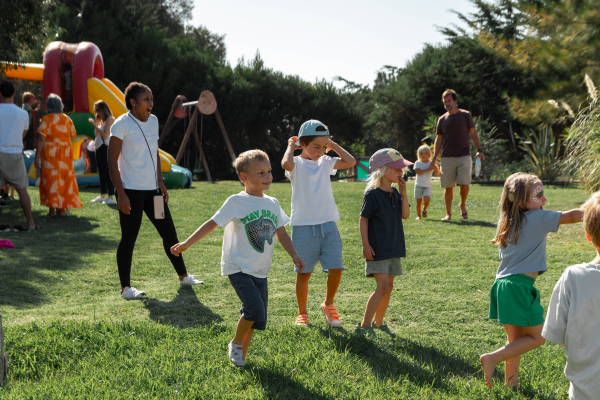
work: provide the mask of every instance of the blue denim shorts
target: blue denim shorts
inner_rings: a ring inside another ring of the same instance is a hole
[[[324,224],[314,225],[292,226],[292,241],[299,256],[304,261],[305,267],[302,273],[312,272],[319,260],[321,264],[323,272],[327,272],[331,269],[343,269],[342,250],[342,240],[336,224],[333,220]],[[293,271],[298,272],[297,266]]]
[[[265,330],[267,319],[268,293],[268,287],[267,278],[258,278],[242,272],[239,272],[234,274],[228,275],[230,281],[235,291],[242,303],[240,310],[241,316],[248,321],[255,321],[251,329],[260,330]]]

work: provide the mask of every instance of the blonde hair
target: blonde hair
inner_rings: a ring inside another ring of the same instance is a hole
[[[424,144],[418,148],[417,153],[418,159],[421,160],[421,155],[426,152],[429,152],[431,156],[432,152],[431,149],[428,145]]]
[[[101,100],[94,102],[94,108],[98,110],[98,111],[102,111],[104,117],[103,120],[105,120],[112,116],[112,113],[107,103]]]
[[[582,207],[585,210],[583,220],[584,227],[586,231],[590,237],[595,248],[600,248],[600,192],[595,192],[584,204]]]
[[[370,173],[366,181],[367,185],[365,189],[365,194],[368,190],[378,188],[380,185],[381,180],[383,177],[387,169],[387,165],[384,165],[372,173]]]
[[[519,234],[523,227],[523,222],[526,210],[525,203],[529,198],[531,187],[541,182],[537,176],[524,173],[515,173],[508,178],[505,182],[499,205],[500,211],[500,216],[497,225],[496,237],[490,242],[505,247],[511,243],[517,243]]]
[[[235,169],[239,178],[241,172],[246,172],[252,162],[257,161],[269,161],[269,157],[265,152],[261,150],[256,149],[243,152],[234,160],[232,164]]]

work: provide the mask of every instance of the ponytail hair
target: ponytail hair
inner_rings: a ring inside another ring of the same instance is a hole
[[[137,82],[131,82],[125,90],[124,94],[125,98],[125,104],[128,110],[132,110],[132,106],[130,100],[135,99],[143,92],[147,90],[150,91],[149,87],[141,83]]]
[[[525,204],[529,198],[531,187],[540,182],[539,178],[534,175],[523,173],[515,173],[508,178],[505,182],[499,205],[500,211],[500,216],[497,225],[497,231],[492,243],[506,247],[511,243],[517,244],[519,234],[522,229],[526,211]]]
[[[387,165],[383,165],[383,166],[374,171],[375,172],[370,173],[367,179],[367,185],[365,189],[365,194],[368,190],[378,188],[380,185],[381,180],[385,173],[387,169]]]

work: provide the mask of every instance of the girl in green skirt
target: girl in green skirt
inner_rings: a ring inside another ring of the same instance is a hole
[[[547,271],[546,258],[546,237],[549,232],[556,232],[561,224],[581,222],[584,211],[576,209],[565,212],[543,210],[546,200],[542,183],[536,176],[523,173],[517,173],[510,176],[505,183],[500,203],[500,217],[498,222],[496,235],[492,242],[498,246],[501,263],[497,271],[496,278],[491,290],[490,300],[489,317],[504,325],[507,335],[507,345],[491,353],[485,354],[480,357],[487,386],[492,387],[492,376],[497,364],[505,360],[505,385],[518,388],[518,369],[521,355],[544,344],[545,339],[541,336],[544,320],[539,291],[533,286],[538,275]]]

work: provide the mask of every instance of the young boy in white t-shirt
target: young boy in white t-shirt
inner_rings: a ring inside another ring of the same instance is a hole
[[[417,153],[418,158],[413,167],[416,174],[416,179],[414,189],[414,196],[417,201],[417,215],[416,220],[427,217],[427,209],[430,203],[431,191],[431,180],[433,173],[440,174],[440,171],[435,162],[431,160],[432,153],[430,147],[426,144],[419,147]],[[423,209],[421,213],[421,207],[423,204]]]
[[[589,263],[570,266],[564,272],[554,288],[548,309],[546,321],[541,334],[546,340],[560,345],[564,348],[567,359],[567,363],[564,372],[570,382],[569,399],[598,399],[600,395],[600,237],[600,192],[595,192],[583,206],[585,210],[583,220],[587,240],[592,243],[596,251],[596,257]]]
[[[327,126],[316,120],[308,120],[300,128],[298,137],[290,138],[281,164],[292,184],[291,220],[292,230],[292,242],[307,267],[302,271],[296,268],[296,293],[299,311],[295,325],[308,326],[307,300],[309,279],[316,264],[320,261],[323,271],[328,273],[326,298],[320,306],[330,326],[341,327],[340,317],[333,303],[341,278],[343,267],[341,238],[335,222],[341,220],[332,193],[330,175],[334,175],[337,169],[346,169],[355,165],[355,160],[347,151],[331,140]],[[333,158],[324,154],[329,150],[335,151],[341,158]],[[302,149],[300,156],[293,157],[295,149]]]
[[[268,190],[272,181],[271,166],[267,154],[260,150],[251,150],[240,154],[233,164],[240,179],[245,187],[244,191],[229,197],[215,215],[194,232],[187,240],[172,247],[171,252],[177,256],[220,226],[224,230],[221,264],[222,276],[227,275],[238,296],[242,302],[241,313],[233,340],[229,344],[229,359],[235,366],[245,366],[245,360],[254,329],[262,330],[266,329],[268,296],[267,275],[270,271],[275,243],[275,235],[292,259],[295,265],[300,271],[304,269],[304,264],[298,255],[284,227],[290,220],[275,198],[264,195],[263,191]]]

